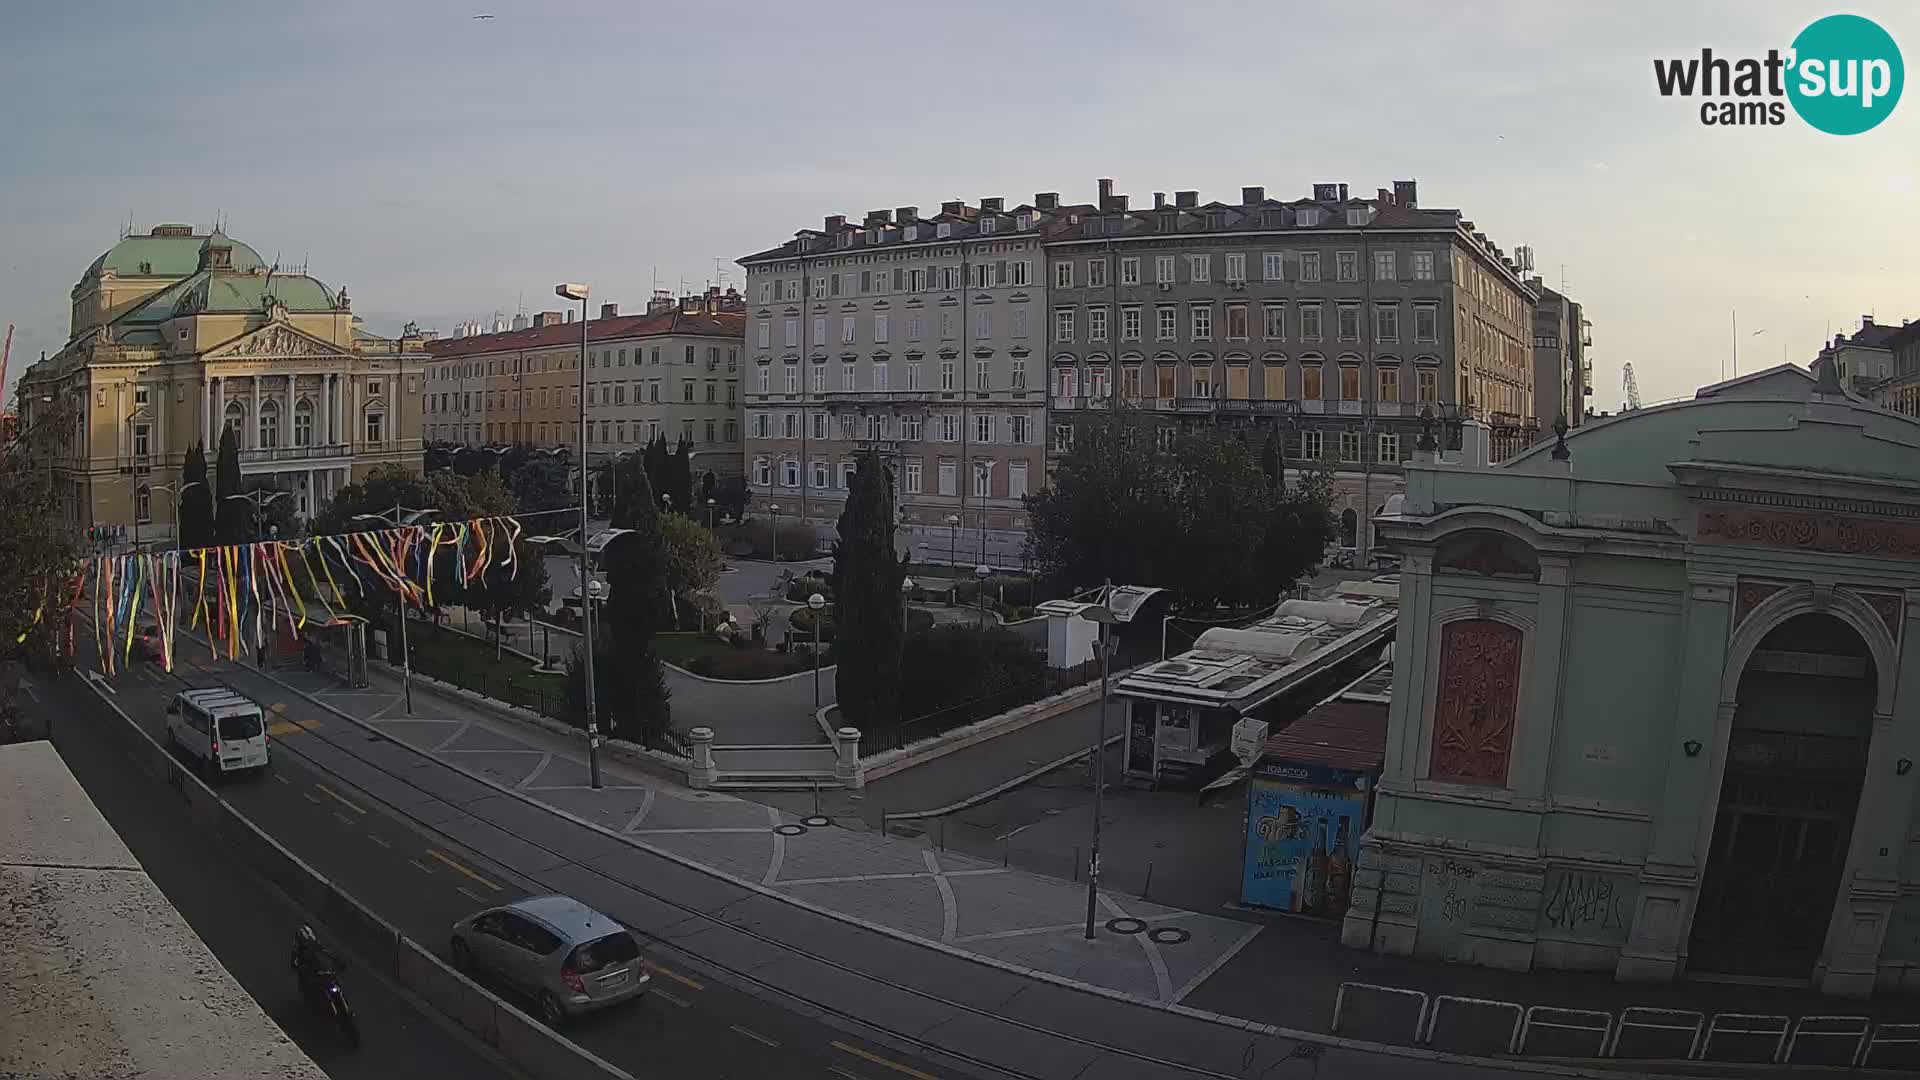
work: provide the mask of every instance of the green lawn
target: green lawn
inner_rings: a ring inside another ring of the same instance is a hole
[[[486,642],[416,622],[408,623],[415,671],[508,703],[523,706],[549,716],[560,717],[564,714],[566,677],[562,674],[535,673],[525,658],[509,653],[496,660],[494,647]]]
[[[768,679],[809,670],[812,659],[804,653],[788,654],[762,648],[737,648],[710,635],[699,633],[667,633],[655,637],[656,650],[661,660],[707,678],[739,680]],[[823,663],[830,663],[830,657],[823,657]]]

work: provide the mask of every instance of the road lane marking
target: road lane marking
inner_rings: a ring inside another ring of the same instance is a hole
[[[775,1040],[745,1027],[736,1024],[730,1025],[730,1029],[736,1033],[760,1043],[771,1048],[779,1048],[781,1044]]]
[[[651,973],[663,976],[673,980],[695,991],[701,991],[705,989],[705,984],[651,962],[651,960],[643,963],[644,968]]]
[[[650,996],[655,997],[681,1008],[690,1008],[689,1003],[664,990],[654,989],[650,992]]]
[[[484,905],[488,903],[487,899],[475,893],[464,886],[456,886],[456,890],[465,896],[477,903]]]
[[[844,1042],[836,1040],[831,1044],[834,1048],[869,1062],[895,1071],[918,1080],[939,1080],[935,1076],[880,1056],[871,1052]]]
[[[273,778],[278,782],[284,784],[291,784],[292,781],[287,778],[286,776],[275,773]]]
[[[855,1073],[849,1071],[838,1066],[830,1066],[830,1072],[844,1080],[866,1080],[864,1078]]]
[[[368,839],[382,847],[390,849],[392,844],[379,836],[369,834]]]
[[[346,814],[339,811],[333,811],[331,815],[346,825],[351,826],[355,824],[354,819]]]
[[[300,724],[284,720],[276,720],[268,725],[266,730],[271,738],[284,739],[302,732],[307,729]]]
[[[463,875],[495,892],[503,891],[501,887],[470,869],[446,854],[436,849],[428,849],[427,855]]]
[[[409,859],[411,863],[424,873],[431,875],[435,872],[433,869],[416,859]]]
[[[314,787],[319,791],[356,814],[365,815],[367,811],[344,797],[323,783],[315,783]]]
[[[311,792],[307,791],[303,791],[302,794],[307,800],[317,805],[321,805],[321,800]]]

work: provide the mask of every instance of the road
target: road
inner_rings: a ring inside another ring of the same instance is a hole
[[[455,920],[483,907],[557,890],[502,867],[364,795],[352,782],[316,767],[294,750],[283,719],[268,729],[276,740],[271,775],[223,783],[222,796],[324,876],[340,885],[409,936],[447,956],[448,931]],[[738,990],[682,964],[654,961],[655,989],[646,1001],[579,1021],[566,1032],[576,1042],[643,1080],[739,1080],[776,1075],[840,1080],[898,1075],[954,1076],[925,1061],[858,1038]],[[240,876],[160,785],[135,769],[93,725],[123,722],[71,679],[60,690],[74,700],[56,735],[83,748],[95,777],[111,762],[142,782],[139,795],[115,795],[121,811],[137,818],[144,804],[163,804],[179,822],[145,830],[162,836],[188,832],[203,850],[197,873],[182,876],[205,893],[218,893],[217,882]],[[303,1023],[296,998],[282,1012],[274,1009],[275,993],[284,996],[286,939],[297,918],[284,903],[271,919],[258,916],[267,906],[255,899],[211,916],[214,923],[248,939],[240,948],[260,951],[261,983],[242,981],[276,1019],[291,1025]],[[222,681],[186,668],[179,679],[143,666],[117,679],[114,701],[158,739],[165,739],[164,701],[185,682],[210,686]],[[485,1070],[446,1071],[444,1058],[419,1047],[409,1074],[485,1076]],[[324,1031],[309,1052],[334,1076],[399,1076],[402,1072],[334,1072]],[[384,1017],[393,1003],[362,995],[363,976],[351,987],[368,1017]],[[387,1035],[368,1019],[367,1049],[380,1046]],[[77,764],[69,764],[92,792],[94,784]],[[103,800],[102,808],[118,828],[121,823]],[[133,835],[127,843],[146,861]],[[171,897],[174,889],[151,870]]]
[[[34,709],[58,716],[53,741],[67,765],[148,874],[228,971],[302,1050],[336,1080],[411,1080],[423,1076],[457,1076],[479,1080],[511,1080],[515,1076],[465,1037],[371,974],[350,968],[342,982],[361,1019],[364,1043],[358,1052],[347,1049],[333,1024],[306,1009],[287,969],[292,929],[306,919],[282,894],[235,864],[194,821],[164,782],[139,769],[99,727],[104,722],[119,723],[73,678],[35,687],[42,700]]]
[[[642,1077],[800,1076],[950,1080],[974,1075],[1059,1080],[1092,1076],[1152,1080],[1306,1075],[1303,1054],[1317,1057],[1325,1075],[1452,1080],[1527,1069],[1523,1066],[1441,1059],[1422,1052],[1385,1052],[1247,1031],[1038,979],[871,929],[675,861],[658,850],[541,807],[320,707],[254,670],[202,660],[181,673],[198,684],[226,683],[278,709],[273,777],[228,788],[228,799],[288,846],[406,932],[425,942],[445,942],[445,927],[460,913],[525,892],[570,892],[621,919],[642,934],[662,988],[652,1001],[584,1023],[569,1033],[584,1046]],[[164,700],[178,683],[149,669],[121,676],[117,703],[157,730]],[[815,844],[855,843],[858,833],[838,841],[829,828]]]

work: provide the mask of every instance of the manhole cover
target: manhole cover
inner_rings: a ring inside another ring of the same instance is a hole
[[[803,825],[789,823],[775,826],[773,830],[776,834],[783,836],[796,836],[804,834],[807,830]]]
[[[1137,935],[1147,930],[1147,924],[1140,919],[1128,917],[1116,917],[1108,921],[1105,925],[1110,932],[1126,935]]]
[[[1192,935],[1189,931],[1176,927],[1163,927],[1152,930],[1148,935],[1149,939],[1157,944],[1170,945],[1182,944],[1190,940]]]
[[[801,819],[801,824],[809,828],[817,828],[829,826],[831,823],[831,819],[823,815],[812,815]]]

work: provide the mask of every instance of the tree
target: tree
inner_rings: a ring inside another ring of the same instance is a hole
[[[0,502],[8,517],[6,528],[0,528],[0,637],[10,652],[18,642],[30,656],[52,658],[57,652],[60,630],[65,624],[65,594],[82,553],[77,535],[63,510],[59,488],[50,473],[53,456],[63,452],[58,434],[72,430],[72,416],[41,416],[20,440],[0,451]],[[10,704],[0,699],[0,709]]]
[[[1246,443],[1234,437],[1189,437],[1180,440],[1172,455],[1179,482],[1169,494],[1180,524],[1179,558],[1161,571],[1187,601],[1204,606],[1245,601],[1256,576],[1256,553],[1266,529],[1273,500],[1273,488]]]
[[[729,516],[737,522],[742,519],[751,501],[752,494],[744,476],[730,475],[719,478],[713,497],[717,503],[717,509],[721,515]]]
[[[539,455],[521,465],[514,472],[509,485],[516,513],[531,514],[564,509],[571,505],[569,486],[569,467],[563,459],[548,455]],[[542,527],[540,531],[549,531]]]
[[[1158,584],[1170,581],[1166,569],[1183,557],[1178,548],[1179,524],[1175,506],[1167,497],[1178,481],[1172,457],[1159,447],[1155,423],[1133,415],[1106,413],[1085,418],[1074,425],[1070,449],[1057,461],[1050,486],[1025,499],[1030,519],[1027,553],[1036,569],[1066,586],[1087,587],[1110,580],[1116,583]]]
[[[644,449],[644,473],[656,507],[660,506],[659,495],[663,493],[671,494],[672,488],[669,475],[670,455],[664,435],[656,435]],[[683,510],[683,506],[674,507]]]
[[[837,633],[835,645],[837,701],[849,725],[870,729],[898,719],[904,615],[900,595],[902,576],[895,541],[891,474],[877,454],[871,451],[859,457],[843,512],[838,521],[839,542],[835,549],[833,579]]]
[[[1277,490],[1284,488],[1284,452],[1278,428],[1270,427],[1262,448],[1260,466],[1272,486]]]
[[[969,624],[946,624],[907,636],[900,665],[899,714],[908,718],[1024,688],[1037,688],[1045,676],[1046,657],[1017,633],[999,625],[979,628]],[[836,655],[844,665],[844,643],[836,643]]]
[[[680,622],[682,610],[700,611],[698,597],[713,589],[718,580],[722,564],[722,555],[717,539],[703,524],[686,515],[669,514],[660,516],[659,522],[664,548],[664,585],[674,611],[676,626]]]
[[[177,528],[177,545],[184,549],[211,547],[215,544],[215,515],[212,489],[210,485],[203,444],[195,443],[186,454],[178,492],[179,520]]]
[[[718,500],[718,482],[715,474],[709,470],[702,474],[698,496],[698,504],[704,507],[710,500],[717,504]]]
[[[1337,534],[1337,524],[1332,509],[1333,487],[1333,466],[1324,462],[1298,475],[1292,489],[1277,490],[1266,519],[1256,557],[1256,583],[1262,601],[1273,600],[1314,569]]]
[[[652,488],[645,470],[644,454],[628,454],[618,458],[612,467],[613,506],[610,515],[611,528],[632,528],[642,512],[655,513],[659,507],[653,499]]]
[[[300,527],[291,496],[283,493],[280,497],[257,502],[253,499],[237,500],[235,504],[243,509],[248,516],[248,535],[251,540],[272,539],[291,539],[298,535]],[[264,476],[243,479],[243,493],[269,495],[283,490],[274,487]]]
[[[665,489],[671,500],[671,509],[679,513],[692,515],[697,511],[693,501],[694,491],[691,469],[692,444],[690,440],[682,437],[666,467],[667,482]]]
[[[552,596],[546,565],[539,552],[523,540],[514,545],[512,564],[496,559],[476,578],[458,591],[462,605],[478,612],[489,622],[497,624],[515,618],[524,618],[536,611],[544,611]]]
[[[215,524],[216,542],[223,545],[245,544],[251,537],[253,507],[245,500],[231,497],[242,493],[242,480],[239,463],[237,429],[230,426],[223,430],[218,449],[215,490]]]
[[[651,492],[643,472],[638,474],[628,532],[608,543],[603,552],[609,598],[600,606],[600,631],[596,636],[596,688],[599,712],[609,720],[609,730],[634,739],[666,733],[670,726],[669,696],[653,640],[667,605],[665,548],[658,511],[651,506]]]

